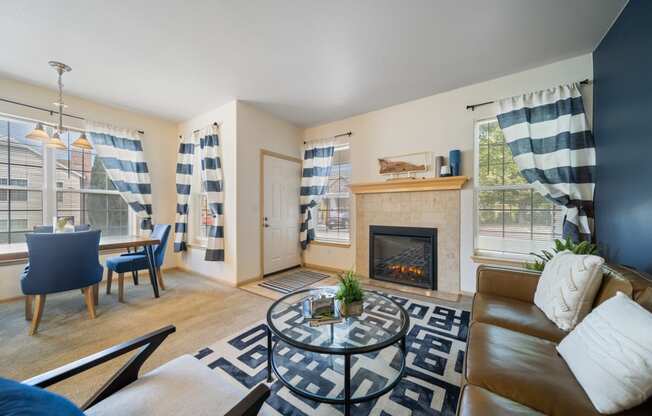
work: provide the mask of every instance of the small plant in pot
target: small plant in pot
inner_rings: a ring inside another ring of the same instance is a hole
[[[340,311],[344,317],[350,316],[357,316],[362,314],[363,310],[363,291],[358,280],[353,271],[347,271],[339,276],[340,281],[336,295],[336,297],[339,301]]]

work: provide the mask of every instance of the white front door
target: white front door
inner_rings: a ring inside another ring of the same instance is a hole
[[[297,162],[263,154],[264,207],[263,211],[264,245],[263,274],[269,274],[281,270],[301,265],[301,252],[299,242],[299,202],[301,174],[301,164]]]

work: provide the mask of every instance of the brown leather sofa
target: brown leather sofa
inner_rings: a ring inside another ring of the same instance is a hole
[[[557,344],[567,333],[561,330],[534,305],[533,300],[540,273],[527,271],[480,266],[477,273],[477,292],[474,297],[464,370],[463,385],[457,411],[459,416],[524,415],[565,415],[574,416],[599,414],[555,348]],[[605,265],[603,281],[593,306],[598,305],[621,290],[652,312],[652,282],[643,275],[623,267]],[[645,403],[619,414],[626,415],[652,415],[652,398]]]

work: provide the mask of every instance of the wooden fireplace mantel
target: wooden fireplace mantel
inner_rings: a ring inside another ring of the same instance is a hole
[[[379,182],[356,183],[350,184],[350,189],[353,194],[386,193],[399,192],[412,192],[442,190],[460,190],[469,179],[467,176],[454,176],[450,177],[425,178],[409,179],[391,180]]]

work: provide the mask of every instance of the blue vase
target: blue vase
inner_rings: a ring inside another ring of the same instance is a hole
[[[451,175],[454,176],[458,176],[460,175],[461,167],[461,151],[459,150],[451,150],[449,153],[449,164],[451,168]]]

